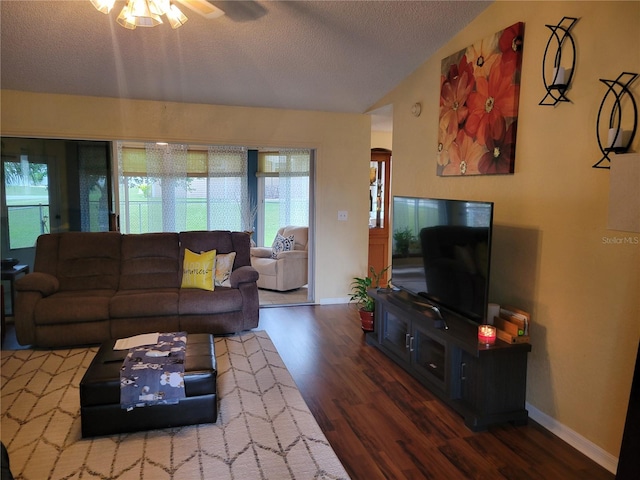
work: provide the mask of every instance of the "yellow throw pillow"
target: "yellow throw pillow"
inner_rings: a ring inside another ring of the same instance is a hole
[[[215,286],[214,281],[214,273],[216,258],[216,250],[213,250],[199,254],[193,252],[185,248],[183,267],[183,274],[181,288],[196,288],[210,291],[214,291]]]
[[[221,286],[230,287],[230,276],[233,269],[233,266],[236,255],[236,252],[231,252],[227,254],[216,254],[215,277],[215,286]]]

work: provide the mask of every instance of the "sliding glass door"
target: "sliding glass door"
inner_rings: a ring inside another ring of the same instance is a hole
[[[37,237],[42,234],[66,231],[108,231],[111,201],[109,163],[110,159],[110,142],[96,142],[65,140],[2,137],[1,228],[2,257],[20,258],[21,263],[31,264]]]
[[[310,204],[310,176],[312,161],[312,150],[297,150],[281,149],[273,152],[259,152],[258,157],[258,227],[257,244],[263,246],[270,246],[279,228],[286,226],[309,226]]]

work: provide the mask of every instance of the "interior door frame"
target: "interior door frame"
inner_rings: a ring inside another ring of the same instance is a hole
[[[308,148],[309,152],[308,196],[309,207],[308,216],[308,241],[307,245],[308,253],[308,302],[314,302],[315,296],[315,205],[317,148]],[[257,205],[256,228],[256,232],[262,237],[264,236],[265,226],[265,197],[264,178],[269,175],[261,175],[256,184],[256,190],[257,196],[256,201]],[[265,244],[270,240],[265,238],[264,241],[265,245],[260,245],[261,242],[257,242],[259,246],[265,246],[269,247],[272,245]],[[278,147],[270,150],[277,151]],[[258,234],[255,239],[259,239]]]

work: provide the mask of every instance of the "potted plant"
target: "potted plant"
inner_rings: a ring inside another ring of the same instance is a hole
[[[389,265],[379,272],[376,272],[373,266],[369,266],[370,275],[366,277],[354,277],[351,286],[351,290],[350,301],[355,303],[358,307],[361,320],[362,331],[369,332],[374,330],[374,319],[375,301],[368,293],[368,288],[380,288],[379,284],[382,277],[389,268]]]
[[[407,227],[402,230],[398,229],[394,231],[393,236],[395,243],[395,247],[394,254],[397,253],[404,257],[408,256],[410,244],[414,240],[414,236],[410,228]]]

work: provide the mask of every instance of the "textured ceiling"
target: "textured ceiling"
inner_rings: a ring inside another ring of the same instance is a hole
[[[62,1],[27,1],[1,0],[0,5],[1,27],[1,88],[27,91],[226,105],[363,113],[410,74],[487,6],[488,2],[450,1],[210,1],[227,12],[224,17],[208,20],[185,8],[189,21],[177,31],[165,24],[152,28],[124,29],[114,21],[125,2],[119,1],[108,16],[96,11],[88,0]]]

